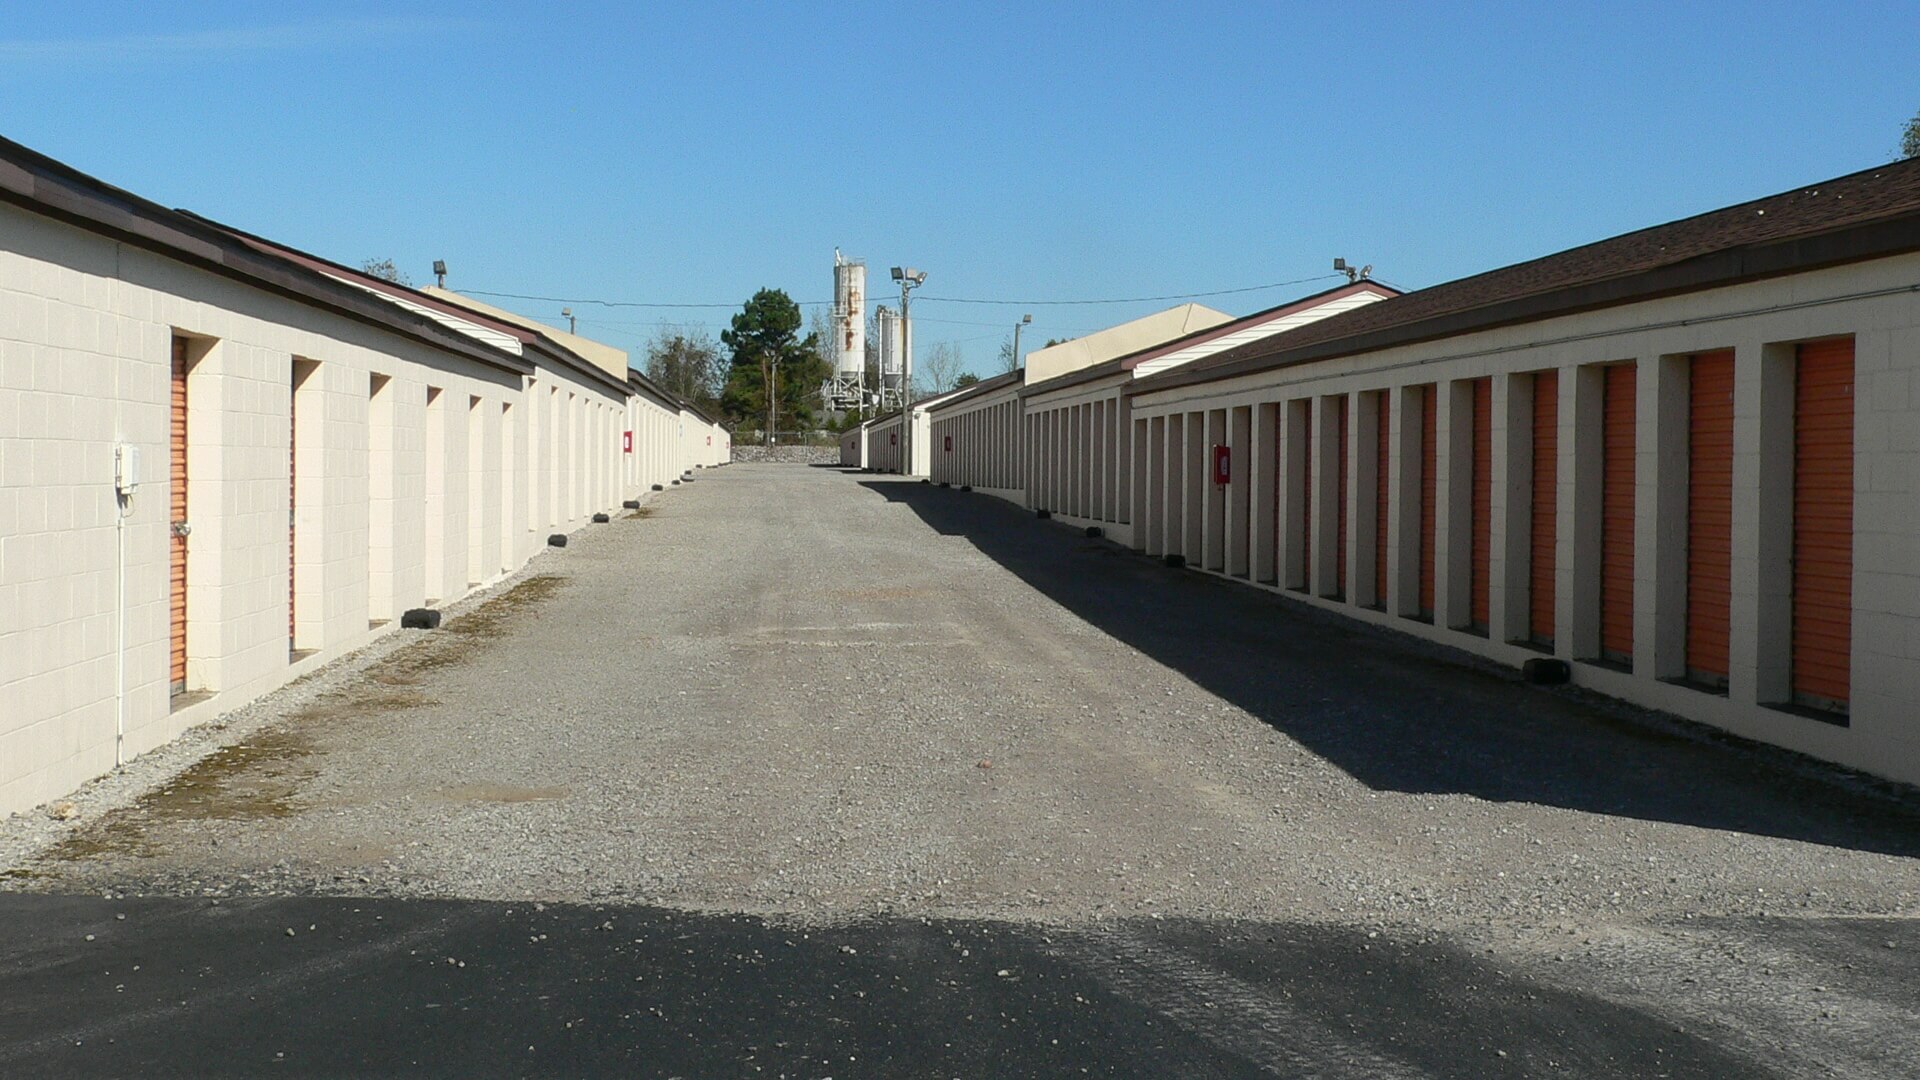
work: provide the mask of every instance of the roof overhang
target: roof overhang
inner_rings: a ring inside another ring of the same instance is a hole
[[[1650,270],[1539,293],[1289,349],[1281,336],[1275,351],[1204,369],[1178,368],[1137,381],[1126,392],[1133,395],[1210,382],[1554,318],[1920,251],[1920,212],[1771,243],[1733,247]]]
[[[523,358],[463,335],[439,323],[295,261],[257,249],[241,237],[183,212],[172,210],[105,183],[11,141],[0,138],[0,201],[332,313],[415,340],[440,350],[514,374],[526,375],[533,369]]]

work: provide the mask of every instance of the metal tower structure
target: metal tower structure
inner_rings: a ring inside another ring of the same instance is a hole
[[[878,347],[881,384],[878,388],[878,407],[881,414],[901,409],[904,400],[903,363],[905,355],[904,325],[899,313],[882,304],[875,310],[879,339]]]
[[[864,260],[846,258],[836,247],[834,270],[834,299],[831,315],[833,341],[828,345],[826,358],[834,365],[832,374],[820,388],[825,410],[838,413],[868,405],[868,391],[864,384],[865,368],[866,272]]]

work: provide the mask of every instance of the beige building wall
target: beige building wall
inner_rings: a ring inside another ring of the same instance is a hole
[[[952,404],[933,408],[929,413],[929,475],[934,481],[992,494],[1026,507],[1026,495],[1022,468],[1022,408],[1018,381],[1005,386],[968,396]]]
[[[868,428],[868,456],[871,468],[878,472],[903,473],[902,421],[900,414],[896,413],[889,417],[871,422]]]
[[[30,808],[392,629],[399,612],[432,599],[448,603],[543,551],[548,532],[576,527],[612,502],[604,487],[583,489],[564,519],[550,520],[533,509],[546,488],[595,471],[610,476],[621,448],[609,423],[589,436],[582,420],[625,409],[625,396],[562,371],[509,371],[9,206],[0,207],[0,704],[0,813]],[[188,339],[187,693],[174,697],[169,688],[169,401],[172,340]],[[541,411],[542,390],[562,390],[577,400],[568,476],[538,442],[565,419]],[[142,477],[121,524],[116,513],[114,447],[138,448]],[[116,659],[124,655],[124,694],[116,694]],[[428,408],[429,387],[437,389],[437,424]]]
[[[1123,392],[1133,373],[1117,372],[1110,376],[1051,392],[1030,395],[1023,402],[1026,413],[1052,438],[1058,458],[1041,471],[1038,485],[1029,496],[1034,507],[1075,526],[1099,526],[1111,539],[1132,544],[1132,445],[1134,434],[1130,404]]]
[[[630,358],[624,350],[555,327],[535,319],[499,308],[451,290],[429,286],[419,291],[445,301],[514,325],[535,331],[593,363],[607,374],[623,382],[628,378]]]
[[[1197,304],[1188,303],[1062,343],[1029,352],[1025,360],[1025,381],[1033,385],[1199,331],[1231,321],[1231,315]]]

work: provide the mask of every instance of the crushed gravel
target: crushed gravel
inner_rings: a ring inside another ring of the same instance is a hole
[[[396,633],[73,794],[72,821],[38,810],[0,828],[0,888],[109,895],[431,897],[651,906],[787,925],[1023,924],[1082,943],[1076,963],[1130,999],[1229,1048],[1295,1014],[1243,968],[1265,943],[1315,935],[1341,944],[1363,975],[1393,954],[1468,957],[1470,977],[1586,1015],[1595,1001],[1735,1053],[1753,1074],[1899,1076],[1920,1051],[1912,957],[1920,944],[1920,798],[1913,792],[1573,690],[1528,687],[1504,669],[1188,570],[1174,570],[977,493],[796,465],[734,465],[652,498],[455,608],[441,631]]]
[[[11,887],[209,894],[294,892],[623,901],[812,918],[892,913],[1069,921],[1138,915],[1314,920],[1507,931],[1644,920],[1791,914],[1911,916],[1920,899],[1920,810],[1912,796],[1768,750],[1741,746],[1578,694],[1526,687],[1499,670],[1079,537],[986,497],[829,470],[744,465],[717,472],[583,535],[457,610],[444,631],[394,635],[77,793],[78,821],[16,816],[0,838]]]

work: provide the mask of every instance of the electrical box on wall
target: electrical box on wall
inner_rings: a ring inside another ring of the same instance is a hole
[[[116,491],[123,496],[130,496],[136,491],[141,482],[141,452],[138,446],[130,444],[121,444],[114,447],[114,479]]]

